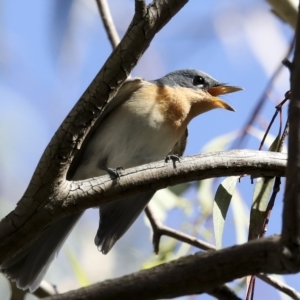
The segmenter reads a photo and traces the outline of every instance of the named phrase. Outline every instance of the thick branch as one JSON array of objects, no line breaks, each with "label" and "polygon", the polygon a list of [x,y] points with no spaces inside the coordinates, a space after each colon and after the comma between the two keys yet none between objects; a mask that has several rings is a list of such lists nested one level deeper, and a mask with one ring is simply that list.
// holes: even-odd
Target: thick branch
[{"label": "thick branch", "polygon": [[[0,261],[23,249],[33,241],[44,228],[52,222],[68,214],[74,213],[92,207],[96,207],[102,204],[117,200],[123,197],[139,193],[145,191],[162,189],[168,186],[190,181],[216,177],[247,174],[260,177],[267,176],[284,176],[286,161],[286,155],[281,153],[246,150],[234,150],[227,152],[222,152],[203,154],[195,156],[186,157],[176,164],[175,170],[173,164],[161,161],[129,169],[122,171],[119,178],[115,179],[111,179],[108,175],[81,181],[73,182],[65,181],[59,193],[45,206],[38,211],[33,211],[32,215],[25,224],[19,225],[15,225],[15,231],[8,235],[4,235],[5,223],[0,222]],[[30,210],[32,208],[28,207],[26,209]]]},{"label": "thick branch", "polygon": [[116,279],[110,280],[71,292],[55,296],[46,299],[58,300],[71,299],[107,299],[111,300],[116,299],[157,299],[177,297],[185,295],[198,294],[235,279],[243,277],[250,274],[257,274],[263,271],[269,273],[285,273],[286,269],[281,259],[279,238],[270,238],[253,241],[245,244],[224,249],[219,251],[215,251],[187,256],[165,264]]},{"label": "thick branch", "polygon": [[291,263],[295,264],[299,264],[300,260],[299,252],[300,246],[300,84],[299,86],[300,78],[300,20],[298,17],[298,21],[296,35],[296,43],[294,59],[292,68],[291,85],[291,97],[289,111],[289,133],[288,152],[287,177],[284,201],[282,233],[282,237],[287,246],[286,251],[291,253],[290,254]]}]

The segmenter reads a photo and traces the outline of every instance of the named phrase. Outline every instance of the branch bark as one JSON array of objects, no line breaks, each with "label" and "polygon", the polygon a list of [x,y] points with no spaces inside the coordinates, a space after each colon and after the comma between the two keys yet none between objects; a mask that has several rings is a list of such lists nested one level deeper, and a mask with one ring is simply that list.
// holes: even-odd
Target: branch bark
[{"label": "branch bark", "polygon": [[283,214],[282,235],[282,239],[285,245],[284,250],[287,260],[291,264],[291,268],[296,268],[300,261],[300,182],[300,88],[299,84],[300,80],[300,20],[298,16],[296,35],[295,51],[293,63],[291,70],[291,97],[289,109],[289,127],[288,156],[286,188],[285,190]]},{"label": "branch bark", "polygon": [[258,274],[263,271],[269,273],[283,273],[287,272],[286,265],[284,265],[282,260],[280,239],[277,236],[272,238],[257,240],[241,245],[228,248],[218,251],[211,251],[204,253],[199,253],[181,258],[177,260],[129,275],[97,284],[77,290],[47,298],[47,300],[84,299],[107,299],[111,300],[118,299],[139,299],[143,300],[169,298],[187,295],[198,294],[235,279],[251,274]]}]

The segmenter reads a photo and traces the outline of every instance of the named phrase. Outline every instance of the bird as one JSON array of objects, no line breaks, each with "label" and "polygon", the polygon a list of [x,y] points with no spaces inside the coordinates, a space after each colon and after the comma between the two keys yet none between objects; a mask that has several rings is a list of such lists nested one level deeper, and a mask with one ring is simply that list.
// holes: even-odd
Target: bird
[{"label": "bird", "polygon": [[[172,72],[156,80],[147,81],[141,78],[133,78],[125,81],[115,96],[108,104],[91,129],[71,165],[67,176],[68,180],[82,180],[107,174],[118,175],[118,168],[128,168],[161,160],[170,155],[182,156],[186,146],[188,133],[187,126],[192,119],[211,110],[218,108],[235,111],[230,105],[222,100],[217,96],[242,90],[242,88],[225,84],[218,81],[204,72],[192,69],[185,69]],[[27,248],[15,256],[3,262],[0,267],[0,271],[13,281],[19,288],[33,292],[38,288],[49,266],[78,220],[83,213],[77,213],[62,218],[44,229],[39,237]],[[142,212],[155,193],[151,190],[137,195],[126,197],[110,203],[101,205],[99,209],[100,218],[99,225],[94,242],[98,248],[103,254],[107,254]]]}]

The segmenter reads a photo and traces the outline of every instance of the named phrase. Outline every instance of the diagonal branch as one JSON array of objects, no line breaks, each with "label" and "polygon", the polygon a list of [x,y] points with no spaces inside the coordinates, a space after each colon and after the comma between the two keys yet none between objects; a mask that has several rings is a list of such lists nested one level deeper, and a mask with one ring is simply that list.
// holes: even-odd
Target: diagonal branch
[{"label": "diagonal branch", "polygon": [[216,250],[215,246],[208,243],[195,238],[195,237],[188,235],[164,225],[156,218],[151,208],[151,204],[147,204],[149,205],[145,208],[145,212],[150,223],[153,231],[153,235],[152,242],[154,249],[155,254],[158,254],[159,250],[159,245],[161,236],[165,235],[171,237],[180,241],[196,247],[203,250]]},{"label": "diagonal branch", "polygon": [[[135,13],[132,21],[124,37],[80,99],[61,125],[51,140],[40,160],[29,185],[24,195],[17,205],[16,209],[4,218],[0,224],[0,249],[9,243],[14,251],[20,250],[33,241],[47,222],[51,222],[52,217],[50,200],[62,203],[58,196],[62,194],[68,190],[69,185],[65,178],[71,163],[75,155],[80,148],[85,137],[103,110],[107,102],[113,97],[147,48],[157,32],[186,4],[189,0],[155,0],[147,6],[143,0],[136,0]],[[46,209],[48,217],[41,224],[37,223],[36,214]]]}]

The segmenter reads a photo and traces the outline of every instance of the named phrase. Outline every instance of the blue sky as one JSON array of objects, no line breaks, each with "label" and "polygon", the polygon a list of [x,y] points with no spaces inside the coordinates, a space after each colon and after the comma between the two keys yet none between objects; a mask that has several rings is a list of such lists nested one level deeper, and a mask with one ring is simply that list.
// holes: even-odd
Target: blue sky
[{"label": "blue sky", "polygon": [[[0,189],[1,217],[5,216],[14,206],[25,190],[42,153],[55,131],[106,60],[111,50],[94,1],[74,0],[56,0],[32,1],[1,0],[0,5],[0,136],[2,143],[0,154]],[[260,97],[269,79],[284,57],[293,36],[293,30],[274,16],[266,2],[257,0],[201,1],[191,0],[158,34],[132,73],[147,79],[156,79],[171,71],[186,68],[195,68],[206,72],[222,82],[243,87],[244,91],[223,97],[236,109],[236,113],[220,110],[215,110],[194,120],[189,127],[190,134],[186,155],[197,154],[212,139],[224,136],[232,132],[237,133],[244,125]],[[85,216],[67,241],[66,246],[47,274],[47,279],[58,284],[60,292],[77,287],[80,283],[69,263],[72,251],[78,259],[90,283],[128,273],[139,269],[142,263],[150,257],[152,248],[149,239],[150,234],[142,216],[108,256],[104,257],[93,246],[93,238],[98,222],[98,212],[92,209]],[[274,112],[274,106],[282,99],[289,86],[289,72],[284,69],[276,81],[244,148],[258,149],[260,141],[257,137],[260,131],[264,131]],[[122,37],[133,15],[134,2],[130,0],[108,1],[119,33]],[[269,234],[278,233],[281,225],[282,194],[278,197],[269,228]],[[239,189],[244,203],[250,204],[253,190],[249,179],[243,179]],[[270,293],[272,299],[282,299],[269,287],[259,283],[257,295]],[[230,216],[224,245],[231,245],[235,241],[229,236],[235,219]],[[185,194],[192,203],[198,201],[199,194],[193,190]],[[175,224],[180,213],[172,211],[167,219],[170,224]],[[290,275],[287,282],[297,287],[299,276]],[[276,136],[278,129],[278,121],[271,133]],[[0,279],[5,291],[5,281]],[[200,299],[211,299],[208,295]],[[214,146],[213,151],[221,147]]]}]

